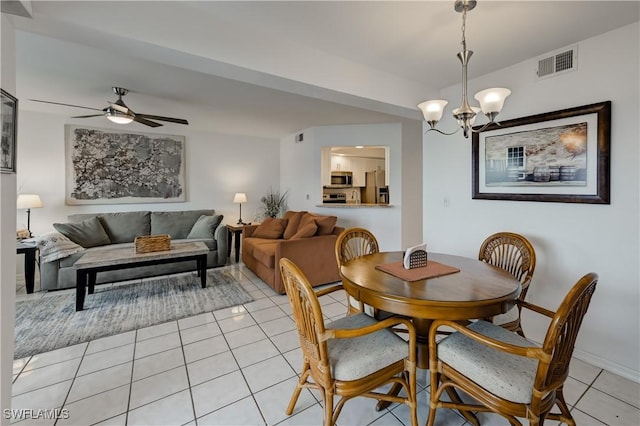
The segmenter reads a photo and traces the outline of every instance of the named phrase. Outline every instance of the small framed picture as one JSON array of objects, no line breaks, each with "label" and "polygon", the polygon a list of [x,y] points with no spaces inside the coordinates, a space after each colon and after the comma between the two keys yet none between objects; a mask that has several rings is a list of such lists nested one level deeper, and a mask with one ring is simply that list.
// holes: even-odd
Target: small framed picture
[{"label": "small framed picture", "polygon": [[17,104],[18,100],[1,88],[1,107],[2,133],[1,144],[0,171],[3,173],[16,173],[16,151],[17,129]]}]

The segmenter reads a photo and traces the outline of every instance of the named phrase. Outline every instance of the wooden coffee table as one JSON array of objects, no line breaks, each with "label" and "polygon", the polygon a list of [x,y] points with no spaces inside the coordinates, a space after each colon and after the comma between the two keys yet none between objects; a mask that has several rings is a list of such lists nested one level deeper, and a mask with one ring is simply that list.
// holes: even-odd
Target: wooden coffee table
[{"label": "wooden coffee table", "polygon": [[134,247],[98,250],[87,253],[74,264],[76,271],[76,311],[83,310],[86,289],[88,285],[90,295],[94,293],[97,273],[107,271],[186,261],[196,261],[198,274],[200,277],[202,289],[206,287],[206,271],[208,247],[202,242],[185,242],[183,243],[172,243],[171,250],[165,251],[137,254]]}]

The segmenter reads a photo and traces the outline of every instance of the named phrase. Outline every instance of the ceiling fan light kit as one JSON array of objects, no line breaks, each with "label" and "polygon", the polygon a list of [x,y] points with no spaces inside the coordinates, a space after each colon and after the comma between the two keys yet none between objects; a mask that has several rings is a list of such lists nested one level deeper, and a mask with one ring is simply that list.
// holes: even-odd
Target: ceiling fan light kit
[{"label": "ceiling fan light kit", "polygon": [[158,127],[163,125],[155,121],[165,121],[179,124],[188,125],[188,120],[177,118],[135,113],[126,105],[122,99],[129,91],[127,89],[119,87],[112,87],[113,91],[118,97],[117,101],[109,103],[109,106],[103,109],[94,108],[56,102],[31,99],[32,101],[60,105],[93,110],[98,111],[102,111],[102,113],[89,115],[70,117],[73,118],[86,118],[104,116],[113,123],[120,124],[128,124],[134,121],[150,127]]},{"label": "ceiling fan light kit", "polygon": [[453,110],[453,116],[460,127],[455,132],[447,133],[435,128],[442,117],[444,109],[448,102],[444,100],[431,100],[420,103],[418,107],[422,112],[425,120],[429,126],[428,132],[434,130],[444,135],[452,135],[462,128],[464,137],[468,139],[469,133],[477,131],[472,128],[477,114],[481,111],[490,120],[477,132],[485,130],[490,124],[499,124],[494,120],[503,107],[505,99],[510,95],[511,91],[505,88],[492,88],[480,91],[474,97],[480,104],[480,108],[469,105],[467,91],[467,74],[468,62],[474,51],[468,50],[466,44],[466,18],[467,12],[475,8],[477,0],[456,0],[454,4],[455,11],[462,14],[462,42],[463,50],[456,54],[462,65],[462,104]]},{"label": "ceiling fan light kit", "polygon": [[130,115],[126,114],[112,108],[107,108],[105,115],[110,121],[119,124],[127,124],[132,122],[134,118]]}]

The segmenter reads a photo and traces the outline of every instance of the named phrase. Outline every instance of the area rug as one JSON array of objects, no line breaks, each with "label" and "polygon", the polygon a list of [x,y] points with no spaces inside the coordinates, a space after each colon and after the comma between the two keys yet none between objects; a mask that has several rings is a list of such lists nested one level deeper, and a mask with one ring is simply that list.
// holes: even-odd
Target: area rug
[{"label": "area rug", "polygon": [[134,283],[110,286],[98,285],[94,294],[86,296],[84,311],[75,312],[75,293],[53,294],[33,300],[24,301],[16,303],[15,345],[14,358],[16,359],[124,332],[245,303],[254,300],[228,271],[210,270],[207,273],[207,287],[203,289],[200,285],[200,280],[195,273],[186,273],[166,276]]}]

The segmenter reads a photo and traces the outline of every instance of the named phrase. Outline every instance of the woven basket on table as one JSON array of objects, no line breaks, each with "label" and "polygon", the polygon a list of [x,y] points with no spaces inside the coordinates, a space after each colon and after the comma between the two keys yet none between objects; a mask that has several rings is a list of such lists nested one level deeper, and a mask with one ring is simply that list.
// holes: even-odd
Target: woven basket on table
[{"label": "woven basket on table", "polygon": [[167,233],[162,235],[150,235],[140,236],[136,237],[134,241],[135,245],[135,250],[136,254],[154,252],[165,251],[169,251],[171,248],[171,237]]}]

